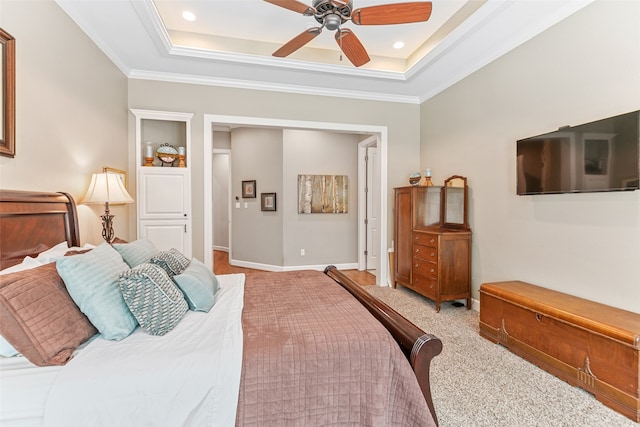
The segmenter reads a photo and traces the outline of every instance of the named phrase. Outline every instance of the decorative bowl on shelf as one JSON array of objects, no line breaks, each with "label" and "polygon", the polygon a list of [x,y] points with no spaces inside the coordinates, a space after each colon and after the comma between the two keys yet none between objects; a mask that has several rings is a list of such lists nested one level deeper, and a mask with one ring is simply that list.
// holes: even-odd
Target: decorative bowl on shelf
[{"label": "decorative bowl on shelf", "polygon": [[161,161],[163,166],[166,165],[173,165],[173,163],[178,157],[178,152],[174,146],[167,144],[163,144],[157,149],[156,154],[157,158]]},{"label": "decorative bowl on shelf", "polygon": [[411,174],[409,178],[409,183],[412,185],[417,185],[420,183],[421,177],[422,177],[420,172],[415,172]]}]

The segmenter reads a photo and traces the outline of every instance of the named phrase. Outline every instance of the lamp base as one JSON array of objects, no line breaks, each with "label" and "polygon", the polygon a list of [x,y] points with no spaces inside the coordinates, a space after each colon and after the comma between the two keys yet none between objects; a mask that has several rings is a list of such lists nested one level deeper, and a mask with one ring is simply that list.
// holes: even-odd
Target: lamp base
[{"label": "lamp base", "polygon": [[114,237],[113,221],[114,215],[111,215],[108,206],[105,209],[105,214],[101,216],[103,229],[102,230],[102,236],[105,241],[110,244],[113,240],[115,236]]}]

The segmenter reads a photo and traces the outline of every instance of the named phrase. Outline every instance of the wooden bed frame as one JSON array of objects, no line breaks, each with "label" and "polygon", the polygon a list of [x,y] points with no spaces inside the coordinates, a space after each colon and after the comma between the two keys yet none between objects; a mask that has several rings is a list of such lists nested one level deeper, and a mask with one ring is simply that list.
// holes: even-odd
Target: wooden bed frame
[{"label": "wooden bed frame", "polygon": [[[69,246],[80,246],[78,220],[75,202],[68,193],[52,193],[6,190],[0,190],[0,270],[19,263],[27,256],[34,256],[65,240]],[[333,266],[325,268],[325,273],[348,291],[380,321],[396,340],[411,364],[434,420],[437,424],[437,419],[431,393],[430,380],[430,361],[442,351],[442,341],[431,334],[427,334],[390,307],[371,295]]]}]

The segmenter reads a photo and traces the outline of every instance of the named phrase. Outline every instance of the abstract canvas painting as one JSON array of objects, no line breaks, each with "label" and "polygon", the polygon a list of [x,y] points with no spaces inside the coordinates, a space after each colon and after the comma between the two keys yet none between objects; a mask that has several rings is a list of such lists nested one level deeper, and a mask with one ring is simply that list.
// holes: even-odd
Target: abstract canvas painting
[{"label": "abstract canvas painting", "polygon": [[319,213],[348,213],[348,176],[344,175],[298,175],[298,213],[302,214]]}]

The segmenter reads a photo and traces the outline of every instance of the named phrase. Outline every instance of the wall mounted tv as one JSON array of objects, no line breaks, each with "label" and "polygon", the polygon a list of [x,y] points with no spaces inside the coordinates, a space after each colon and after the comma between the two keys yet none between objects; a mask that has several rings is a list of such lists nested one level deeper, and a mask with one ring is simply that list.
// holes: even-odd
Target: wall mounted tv
[{"label": "wall mounted tv", "polygon": [[572,127],[567,126],[553,132],[523,139],[517,141],[517,195],[635,190],[639,188],[640,166],[640,110]]}]

